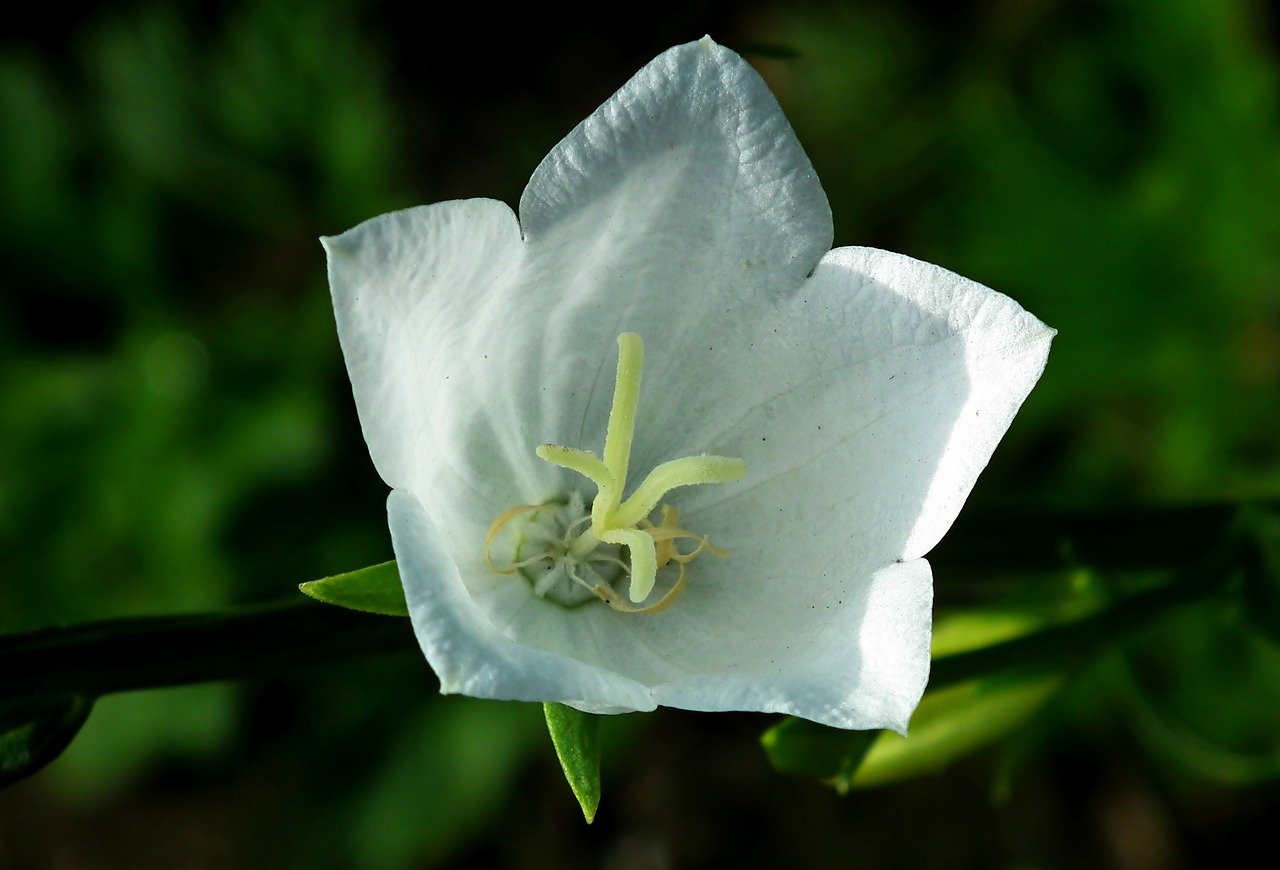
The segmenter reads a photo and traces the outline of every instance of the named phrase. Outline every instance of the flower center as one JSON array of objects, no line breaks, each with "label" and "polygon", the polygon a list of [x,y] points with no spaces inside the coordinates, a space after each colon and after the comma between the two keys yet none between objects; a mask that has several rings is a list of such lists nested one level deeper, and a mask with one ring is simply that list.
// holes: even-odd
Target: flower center
[{"label": "flower center", "polygon": [[[640,336],[626,332],[618,337],[619,353],[615,388],[602,459],[587,451],[551,444],[540,445],[535,452],[544,460],[579,473],[597,486],[589,510],[578,492],[562,501],[512,507],[492,524],[485,542],[485,560],[493,570],[506,574],[523,573],[533,584],[535,593],[571,607],[594,596],[617,610],[638,613],[655,613],[673,604],[685,587],[685,566],[705,550],[722,557],[729,554],[712,546],[707,538],[680,528],[678,510],[661,500],[673,489],[684,486],[738,481],[746,473],[742,460],[705,454],[668,461],[654,468],[624,500],[642,372],[643,348]],[[500,568],[490,556],[496,541],[509,528],[511,564]],[[678,574],[653,604],[644,604],[654,591],[659,571],[672,566]],[[611,585],[624,574],[629,575],[628,603]],[[691,552],[680,552],[677,541],[698,541]],[[628,559],[621,559],[619,548],[625,548]],[[659,522],[649,519],[657,511]]]}]

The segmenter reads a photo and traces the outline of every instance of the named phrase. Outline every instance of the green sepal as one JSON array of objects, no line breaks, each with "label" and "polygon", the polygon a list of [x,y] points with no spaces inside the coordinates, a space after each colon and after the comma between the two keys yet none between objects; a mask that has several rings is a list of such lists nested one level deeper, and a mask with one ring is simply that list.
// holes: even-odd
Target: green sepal
[{"label": "green sepal", "polygon": [[0,705],[0,789],[37,772],[63,752],[85,723],[93,706],[94,698],[77,695],[59,695],[6,701]]},{"label": "green sepal", "polygon": [[409,612],[395,562],[391,561],[354,571],[300,584],[299,589],[305,594],[319,601],[358,611],[391,616],[408,616]]},{"label": "green sepal", "polygon": [[587,824],[593,821],[599,804],[601,791],[600,764],[599,716],[556,703],[545,703],[544,710],[547,726],[557,755],[569,786],[580,805]]},{"label": "green sepal", "polygon": [[841,793],[848,792],[858,769],[880,732],[876,730],[862,731],[849,731],[822,725],[804,719],[788,718],[765,732],[760,739],[771,765],[780,773],[817,778],[829,782]]}]

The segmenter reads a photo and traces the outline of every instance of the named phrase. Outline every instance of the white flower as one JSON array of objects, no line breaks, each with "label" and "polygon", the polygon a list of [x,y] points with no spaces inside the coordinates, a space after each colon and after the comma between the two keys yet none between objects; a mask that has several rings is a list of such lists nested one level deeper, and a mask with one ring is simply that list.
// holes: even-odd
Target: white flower
[{"label": "white flower", "polygon": [[[503,203],[482,199],[449,202],[383,215],[325,242],[339,333],[364,433],[377,470],[390,486],[389,525],[415,632],[445,691],[496,699],[561,702],[595,712],[678,708],[783,712],[844,728],[905,728],[928,675],[932,585],[925,554],[948,528],[1014,414],[1042,371],[1053,332],[1005,296],[932,265],[871,248],[830,249],[830,208],[813,170],[766,85],[740,57],[706,38],[660,55],[560,143],[535,170],[516,215]],[[649,481],[650,498],[631,498],[651,469],[685,457]]]}]

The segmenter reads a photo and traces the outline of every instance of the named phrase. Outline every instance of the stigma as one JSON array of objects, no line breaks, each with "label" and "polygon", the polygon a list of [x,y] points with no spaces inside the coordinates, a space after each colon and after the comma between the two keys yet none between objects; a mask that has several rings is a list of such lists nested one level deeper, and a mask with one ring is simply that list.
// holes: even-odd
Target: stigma
[{"label": "stigma", "polygon": [[[735,482],[746,474],[742,460],[705,454],[672,460],[656,466],[628,493],[629,462],[634,438],[643,364],[643,343],[638,335],[626,332],[618,337],[619,354],[614,392],[602,457],[581,449],[551,444],[540,445],[535,452],[542,460],[578,473],[597,490],[590,500],[577,490],[563,499],[540,505],[521,505],[508,509],[493,522],[485,541],[484,558],[491,569],[503,574],[522,574],[532,583],[535,594],[571,607],[597,598],[616,610],[632,613],[656,613],[669,607],[686,588],[686,566],[705,551],[724,558],[729,553],[711,545],[709,539],[680,527],[679,510],[663,501],[672,490],[685,486]],[[505,536],[512,559],[497,565],[492,555],[496,542]],[[629,580],[625,599],[614,587],[625,576]],[[659,572],[670,575],[658,593]]]}]

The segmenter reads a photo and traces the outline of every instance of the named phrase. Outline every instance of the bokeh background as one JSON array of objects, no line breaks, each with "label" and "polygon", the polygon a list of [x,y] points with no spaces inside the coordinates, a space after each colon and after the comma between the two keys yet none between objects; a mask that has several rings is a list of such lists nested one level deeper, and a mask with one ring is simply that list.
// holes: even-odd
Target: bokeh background
[{"label": "bokeh background", "polygon": [[[1047,372],[979,485],[968,510],[1049,506],[1089,509],[1276,498],[1280,481],[1280,13],[1261,0],[1043,0],[687,3],[673,9],[529,4],[511,13],[477,3],[437,13],[422,4],[346,0],[41,5],[0,33],[0,631],[129,615],[172,614],[289,597],[299,582],[390,559],[381,484],[362,444],[340,357],[317,239],[392,208],[474,195],[515,202],[533,167],[554,143],[657,52],[706,33],[745,54],[769,80],[822,178],[835,212],[836,243],[882,246],[941,264],[1010,294],[1060,332]],[[0,868],[284,868],[860,866],[1167,869],[1225,864],[1270,846],[1280,795],[1280,651],[1232,605],[1181,610],[1097,658],[1006,737],[936,774],[839,798],[822,784],[772,774],[756,739],[773,717],[663,712],[608,721],[603,810],[588,829],[561,778],[534,706],[443,699],[422,660],[395,656],[301,670],[287,678],[106,697],[63,759],[0,795]],[[1084,568],[1065,563],[1044,588],[1075,589]],[[949,602],[946,564],[937,565],[940,607]]]}]

